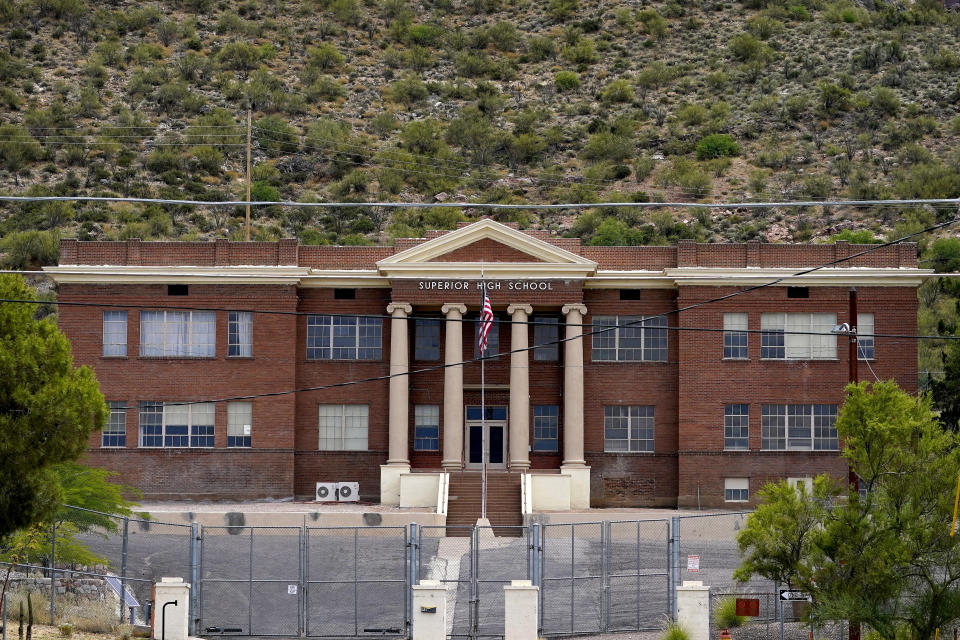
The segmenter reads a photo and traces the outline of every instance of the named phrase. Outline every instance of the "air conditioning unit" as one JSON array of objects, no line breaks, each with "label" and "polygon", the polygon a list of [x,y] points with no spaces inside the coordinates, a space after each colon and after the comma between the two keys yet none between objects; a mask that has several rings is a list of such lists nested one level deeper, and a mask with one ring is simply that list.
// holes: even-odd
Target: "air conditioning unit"
[{"label": "air conditioning unit", "polygon": [[337,499],[340,501],[359,501],[359,482],[342,482],[337,484]]},{"label": "air conditioning unit", "polygon": [[319,502],[334,501],[338,499],[337,483],[323,482],[316,482],[316,489],[315,500]]}]

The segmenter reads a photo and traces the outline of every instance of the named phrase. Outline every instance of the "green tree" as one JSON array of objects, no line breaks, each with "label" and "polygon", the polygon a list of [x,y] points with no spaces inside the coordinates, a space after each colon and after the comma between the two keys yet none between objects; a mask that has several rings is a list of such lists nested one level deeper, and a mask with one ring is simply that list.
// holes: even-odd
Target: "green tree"
[{"label": "green tree", "polygon": [[[77,458],[83,450],[91,432],[103,428],[108,412],[93,372],[87,367],[73,368],[69,343],[52,319],[35,320],[33,304],[0,303],[0,539],[19,529],[51,517],[62,493],[52,465]],[[18,275],[1,275],[0,280],[0,298],[36,300],[36,293]]]},{"label": "green tree", "polygon": [[745,561],[734,575],[742,580],[757,575],[808,590],[814,599],[811,616],[815,622],[842,620],[868,624],[883,637],[926,640],[938,629],[960,618],[960,539],[949,536],[960,457],[960,436],[940,426],[926,397],[914,398],[891,382],[853,384],[847,387],[848,397],[835,424],[840,440],[844,443],[843,456],[860,479],[861,493],[850,489],[845,500],[834,500],[839,491],[825,475],[816,480],[812,496],[781,484],[764,488],[764,504],[750,517],[738,540]]},{"label": "green tree", "polygon": [[0,160],[5,168],[12,173],[18,187],[20,174],[28,164],[37,160],[42,156],[42,148],[26,129],[13,125],[1,125],[0,130]]}]

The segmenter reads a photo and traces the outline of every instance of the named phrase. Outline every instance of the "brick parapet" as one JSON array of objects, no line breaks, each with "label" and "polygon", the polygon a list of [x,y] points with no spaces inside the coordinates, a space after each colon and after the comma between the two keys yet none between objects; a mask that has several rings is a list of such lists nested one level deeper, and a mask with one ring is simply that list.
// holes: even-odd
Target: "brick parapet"
[{"label": "brick parapet", "polygon": [[[378,261],[432,239],[428,234],[428,239],[398,239],[394,246],[298,246],[292,238],[275,242],[143,242],[135,238],[122,242],[61,240],[60,264],[139,266],[298,266],[325,269],[374,269]],[[597,262],[601,270],[661,270],[675,267],[728,268],[805,268],[841,260],[870,249],[876,245],[850,245],[846,242],[818,245],[797,245],[751,242],[739,244],[698,244],[690,240],[680,240],[675,247],[603,247],[581,246],[579,239],[550,237],[543,231],[527,231],[528,235]],[[917,268],[916,244],[902,244],[879,248],[839,263],[838,267],[901,268]],[[488,239],[454,250],[439,259],[445,261],[477,261],[481,260],[522,262],[534,260],[531,256]],[[448,232],[436,232],[436,237]]]}]

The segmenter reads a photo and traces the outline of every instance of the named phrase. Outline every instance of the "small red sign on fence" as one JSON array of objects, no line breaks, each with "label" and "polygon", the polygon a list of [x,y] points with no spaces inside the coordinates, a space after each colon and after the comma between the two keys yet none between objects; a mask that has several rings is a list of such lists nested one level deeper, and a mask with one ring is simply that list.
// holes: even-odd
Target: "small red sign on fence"
[{"label": "small red sign on fence", "polygon": [[750,616],[755,617],[759,616],[759,599],[745,598],[736,598],[736,616]]}]

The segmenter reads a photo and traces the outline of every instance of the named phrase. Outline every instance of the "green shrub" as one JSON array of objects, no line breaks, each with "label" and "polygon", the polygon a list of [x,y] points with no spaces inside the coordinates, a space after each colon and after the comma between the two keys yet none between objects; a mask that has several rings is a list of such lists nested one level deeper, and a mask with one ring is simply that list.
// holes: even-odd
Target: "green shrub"
[{"label": "green shrub", "polygon": [[639,21],[643,24],[645,32],[658,40],[664,39],[667,34],[668,28],[668,24],[665,18],[658,13],[655,9],[649,8],[640,11],[637,17]]},{"label": "green shrub", "polygon": [[345,94],[344,88],[332,78],[324,75],[315,80],[307,89],[306,94],[310,102],[331,101]]},{"label": "green shrub", "polygon": [[275,202],[280,200],[280,195],[278,190],[273,186],[263,182],[254,182],[251,186],[251,201]]},{"label": "green shrub", "polygon": [[191,157],[196,161],[198,167],[208,174],[213,175],[219,175],[224,161],[224,155],[210,145],[201,145],[191,148]]},{"label": "green shrub", "polygon": [[545,36],[533,36],[528,39],[526,43],[526,48],[529,55],[536,61],[541,61],[556,56],[557,49],[553,39]]},{"label": "green shrub", "polygon": [[243,42],[232,42],[225,45],[217,54],[216,59],[222,68],[230,70],[241,71],[252,71],[260,66],[261,56],[261,50],[256,46]]},{"label": "green shrub", "polygon": [[559,22],[564,21],[574,14],[579,8],[578,0],[549,0],[548,7],[548,15],[554,20]]},{"label": "green shrub", "polygon": [[831,83],[823,82],[820,85],[820,94],[819,98],[821,110],[827,115],[831,115],[848,109],[850,104],[851,94],[850,90]]},{"label": "green shrub", "polygon": [[608,103],[615,103],[630,102],[633,98],[633,88],[629,81],[623,79],[619,79],[611,82],[601,91],[601,100]]},{"label": "green shrub", "polygon": [[584,157],[590,160],[609,160],[614,162],[621,163],[633,156],[635,150],[633,141],[628,137],[616,135],[610,132],[600,132],[590,136],[583,150]]},{"label": "green shrub", "polygon": [[295,129],[280,117],[275,115],[270,115],[253,122],[255,129],[254,136],[260,147],[269,155],[276,155],[296,152],[299,146]]},{"label": "green shrub", "polygon": [[56,264],[59,256],[59,232],[54,229],[49,231],[42,231],[32,230],[10,233],[0,240],[0,249],[5,255],[2,260],[5,268],[12,269],[26,269],[40,266]]},{"label": "green shrub", "polygon": [[318,46],[307,49],[307,56],[305,64],[306,68],[314,70],[328,70],[340,66],[345,62],[345,58],[332,43],[323,43]]},{"label": "green shrub", "polygon": [[583,65],[596,63],[599,59],[593,40],[586,38],[581,38],[574,44],[563,47],[561,53],[562,57],[571,62]]},{"label": "green shrub", "polygon": [[763,48],[763,43],[757,38],[749,33],[741,33],[732,37],[729,44],[729,50],[732,57],[739,61],[744,62],[755,59],[760,55]]},{"label": "green shrub", "polygon": [[387,90],[387,95],[388,99],[394,102],[409,105],[413,105],[422,102],[427,98],[428,94],[427,88],[419,77],[412,74],[391,84]]},{"label": "green shrub", "polygon": [[734,156],[739,155],[739,147],[735,141],[730,135],[724,134],[711,134],[701,139],[696,148],[697,158],[701,160]]},{"label": "green shrub", "polygon": [[667,620],[664,624],[659,640],[690,640],[690,632],[678,622],[670,620]]},{"label": "green shrub", "polygon": [[443,34],[443,29],[437,25],[429,24],[418,24],[408,27],[406,34],[406,40],[410,43],[428,47],[437,46]]},{"label": "green shrub", "polygon": [[738,616],[736,613],[736,598],[732,597],[727,597],[719,600],[714,606],[714,622],[715,626],[721,629],[727,629],[739,627],[745,624],[749,619],[745,616]]}]

